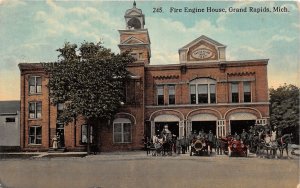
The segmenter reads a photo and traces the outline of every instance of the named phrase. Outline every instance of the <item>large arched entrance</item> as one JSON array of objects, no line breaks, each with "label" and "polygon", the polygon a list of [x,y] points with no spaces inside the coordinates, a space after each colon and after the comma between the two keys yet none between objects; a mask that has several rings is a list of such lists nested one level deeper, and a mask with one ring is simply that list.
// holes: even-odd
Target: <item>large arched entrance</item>
[{"label": "large arched entrance", "polygon": [[177,136],[176,137],[180,136],[179,135],[179,124],[180,120],[177,116],[173,115],[169,115],[165,114],[166,115],[160,115],[154,118],[155,131],[155,135],[160,135],[165,125],[168,125],[168,127],[172,134]]},{"label": "large arched entrance", "polygon": [[195,132],[200,133],[198,132],[202,130],[206,133],[207,133],[211,130],[215,136],[216,134],[217,126],[217,122],[218,118],[212,114],[195,114],[197,115],[193,115],[190,120],[192,125],[191,127],[193,132],[197,131]]},{"label": "large arched entrance", "polygon": [[243,130],[244,129],[248,132],[250,128],[250,126],[254,126],[256,122],[257,118],[254,114],[246,112],[239,112],[231,114],[228,117],[230,126],[230,130],[231,134],[236,134],[234,133],[241,134]]}]

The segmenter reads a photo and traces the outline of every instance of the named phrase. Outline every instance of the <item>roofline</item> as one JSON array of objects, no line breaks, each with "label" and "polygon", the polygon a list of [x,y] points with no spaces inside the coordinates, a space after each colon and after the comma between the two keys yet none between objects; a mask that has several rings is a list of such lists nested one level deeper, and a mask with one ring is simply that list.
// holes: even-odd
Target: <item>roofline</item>
[{"label": "roofline", "polygon": [[118,46],[134,46],[136,45],[147,46],[151,44],[147,43],[141,43],[131,44],[127,44],[121,43],[123,44],[118,44]]},{"label": "roofline", "polygon": [[129,32],[129,33],[132,32],[140,33],[138,32],[142,33],[146,33],[147,35],[147,39],[148,37],[149,44],[151,44],[151,41],[149,35],[148,29],[138,29],[130,30],[126,29],[124,30],[118,30],[119,34]]},{"label": "roofline", "polygon": [[2,102],[20,102],[20,100],[0,100],[0,104]]},{"label": "roofline", "polygon": [[157,69],[155,68],[162,69],[178,69],[182,66],[187,66],[188,68],[197,67],[203,67],[210,68],[219,67],[221,63],[222,64],[226,64],[233,67],[238,65],[239,66],[249,66],[249,63],[253,65],[267,65],[269,60],[270,59],[257,59],[255,60],[248,60],[230,61],[224,61],[206,62],[198,62],[186,63],[168,64],[160,64],[152,65],[150,64],[145,66],[146,68],[151,69]]},{"label": "roofline", "polygon": [[233,63],[248,62],[263,62],[268,64],[269,59],[254,59],[252,60],[238,60],[224,61],[226,63]]},{"label": "roofline", "polygon": [[179,48],[178,52],[179,51],[190,49],[187,47],[189,46],[196,42],[197,41],[202,39],[202,37],[205,41],[206,40],[211,43],[218,47],[225,47],[226,49],[226,45],[224,45],[204,35],[201,35],[201,36],[195,39],[187,44],[180,48]]},{"label": "roofline", "polygon": [[140,32],[145,33],[143,32],[148,33],[148,29],[132,29],[134,30],[126,29],[121,29],[117,31],[121,34],[121,32]]},{"label": "roofline", "polygon": [[162,64],[158,64],[152,65],[151,64],[147,65],[148,67],[155,66],[172,66],[189,65],[193,65],[210,64],[219,64],[224,63],[228,64],[241,63],[251,63],[255,62],[262,63],[268,63],[269,59],[255,59],[251,60],[239,60],[223,61],[206,61],[200,62],[200,61],[198,62],[196,61],[188,63],[188,62],[183,64],[181,63]]},{"label": "roofline", "polygon": [[19,110],[16,110],[18,111],[14,113],[0,113],[0,116],[5,116],[18,115],[18,113],[17,112],[19,112]]},{"label": "roofline", "polygon": [[21,71],[24,70],[40,69],[43,69],[42,63],[19,63],[18,66]]}]

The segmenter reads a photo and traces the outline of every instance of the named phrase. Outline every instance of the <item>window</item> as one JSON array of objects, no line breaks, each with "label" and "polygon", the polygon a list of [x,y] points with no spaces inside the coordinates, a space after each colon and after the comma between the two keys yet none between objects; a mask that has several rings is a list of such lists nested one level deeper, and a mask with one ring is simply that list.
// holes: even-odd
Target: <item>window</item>
[{"label": "window", "polygon": [[239,96],[238,87],[238,83],[232,83],[231,86],[231,98],[233,103],[238,103],[239,101]]},{"label": "window", "polygon": [[62,113],[64,108],[64,104],[62,103],[58,103],[57,106],[57,118],[59,118],[60,117]]},{"label": "window", "polygon": [[216,103],[216,91],[215,86],[216,85],[212,84],[210,86],[210,103]]},{"label": "window", "polygon": [[29,144],[41,144],[42,142],[42,127],[38,126],[33,126],[29,128]]},{"label": "window", "polygon": [[29,117],[30,119],[34,119],[41,118],[42,104],[41,102],[30,102],[29,105]]},{"label": "window", "polygon": [[208,85],[206,84],[201,84],[199,85],[198,86],[198,104],[207,103],[208,103]]},{"label": "window", "polygon": [[169,104],[175,104],[175,85],[169,85],[168,87],[168,91],[169,93],[168,92],[169,96]]},{"label": "window", "polygon": [[193,104],[207,104],[216,103],[216,82],[214,79],[206,78],[199,78],[190,82],[190,103]]},{"label": "window", "polygon": [[40,76],[33,76],[29,77],[29,93],[32,94],[41,93],[42,91],[42,80]]},{"label": "window", "polygon": [[13,117],[8,117],[6,118],[6,122],[9,122],[7,123],[11,122],[15,122],[15,118]]},{"label": "window", "polygon": [[190,85],[190,96],[191,104],[196,104],[196,85]]},{"label": "window", "polygon": [[[86,130],[88,130],[88,126],[85,124],[81,126],[81,143],[87,144],[86,143],[88,142],[87,137],[88,139],[88,134],[87,136],[88,131]],[[90,143],[93,143],[93,128],[94,127],[90,126]]]},{"label": "window", "polygon": [[160,105],[164,105],[164,87],[162,86],[157,86],[157,104]]},{"label": "window", "polygon": [[142,60],[143,58],[143,53],[139,53],[139,59]]},{"label": "window", "polygon": [[136,97],[136,92],[137,88],[136,87],[135,80],[128,80],[125,87],[126,87],[125,96],[126,102],[125,100],[126,104],[136,104],[138,100],[136,99],[139,97]]},{"label": "window", "polygon": [[113,124],[113,135],[114,143],[130,143],[132,138],[131,137],[131,121],[128,119],[123,118],[119,118],[115,120]]},{"label": "window", "polygon": [[136,53],[131,53],[131,56],[136,60],[138,60],[138,54]]},{"label": "window", "polygon": [[244,82],[243,84],[244,98],[244,102],[251,102],[251,83],[249,82]]}]

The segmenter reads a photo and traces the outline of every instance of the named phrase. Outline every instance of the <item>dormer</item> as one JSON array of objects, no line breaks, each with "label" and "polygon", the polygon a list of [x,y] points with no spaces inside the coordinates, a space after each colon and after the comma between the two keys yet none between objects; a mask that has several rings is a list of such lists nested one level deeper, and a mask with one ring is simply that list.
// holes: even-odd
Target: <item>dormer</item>
[{"label": "dormer", "polygon": [[183,47],[179,49],[179,55],[180,63],[191,63],[212,62],[217,62],[224,61],[226,60],[226,56],[225,52],[226,46],[222,44],[203,35],[198,38]]}]

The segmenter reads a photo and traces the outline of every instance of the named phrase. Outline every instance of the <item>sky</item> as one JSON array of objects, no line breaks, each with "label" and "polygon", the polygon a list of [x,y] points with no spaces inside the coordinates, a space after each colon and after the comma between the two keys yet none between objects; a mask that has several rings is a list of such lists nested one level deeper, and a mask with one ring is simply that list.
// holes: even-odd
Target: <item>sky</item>
[{"label": "sky", "polygon": [[[152,55],[150,64],[179,64],[178,49],[202,35],[206,36],[226,45],[226,60],[236,60],[269,59],[268,70],[268,77],[269,87],[275,88],[286,83],[299,86],[299,73],[300,17],[300,2],[294,1],[185,1],[148,1],[136,0],[136,7],[142,9],[145,19],[145,27],[149,31]],[[118,30],[126,27],[124,16],[126,10],[132,8],[134,1],[98,1],[94,0],[78,1],[55,1],[51,0],[40,1],[0,0],[0,100],[20,100],[20,73],[18,63],[25,63],[52,62],[58,60],[58,53],[56,49],[61,48],[66,41],[80,45],[83,41],[96,42],[102,41],[104,46],[119,54],[119,35]],[[224,8],[227,12],[180,12],[174,13],[169,11],[172,7],[181,9],[187,8],[205,8],[210,7],[215,9]],[[269,8],[271,12],[249,12],[250,8]],[[286,8],[289,12],[272,12],[274,7]],[[230,12],[229,9],[246,8],[248,12]],[[161,7],[162,12],[152,12],[156,9]]]}]

